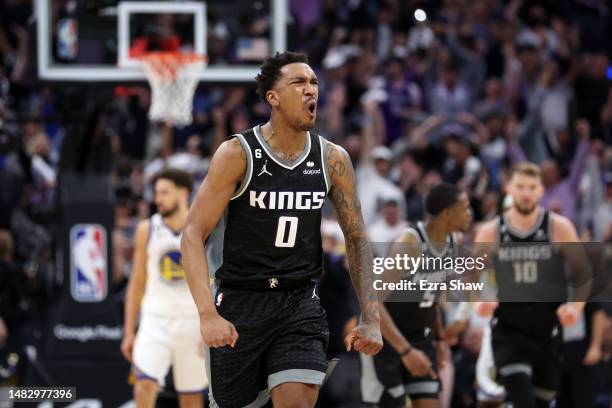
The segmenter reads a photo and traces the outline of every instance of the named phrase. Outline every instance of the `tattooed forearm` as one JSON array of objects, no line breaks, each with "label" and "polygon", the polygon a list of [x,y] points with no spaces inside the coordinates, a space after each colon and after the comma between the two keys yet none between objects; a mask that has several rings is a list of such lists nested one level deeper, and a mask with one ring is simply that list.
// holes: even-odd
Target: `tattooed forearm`
[{"label": "tattooed forearm", "polygon": [[332,181],[332,187],[330,193],[330,199],[336,210],[338,220],[345,237],[348,262],[352,282],[360,303],[364,321],[379,321],[378,306],[376,293],[373,287],[373,277],[372,272],[373,258],[371,245],[367,238],[363,221],[360,202],[356,191],[354,170],[347,154],[329,143],[327,147],[328,163],[328,168]]},{"label": "tattooed forearm", "polygon": [[349,267],[352,282],[361,305],[362,310],[371,302],[377,302],[377,296],[373,286],[372,263],[372,250],[369,240],[364,236],[359,237],[355,235],[346,238],[346,256],[348,257]]}]

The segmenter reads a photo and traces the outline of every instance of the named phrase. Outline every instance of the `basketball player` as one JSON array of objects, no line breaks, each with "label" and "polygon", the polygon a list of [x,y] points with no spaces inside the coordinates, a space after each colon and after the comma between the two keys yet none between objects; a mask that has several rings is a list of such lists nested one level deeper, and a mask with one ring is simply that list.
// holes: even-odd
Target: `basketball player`
[{"label": "basketball player", "polygon": [[[408,395],[414,408],[434,408],[440,406],[438,395],[441,388],[438,376],[438,354],[448,353],[448,348],[441,338],[442,332],[442,323],[436,291],[419,291],[420,302],[407,302],[400,299],[392,299],[393,293],[381,309],[381,330],[386,341],[379,355],[371,357],[362,355],[362,397],[365,402],[376,404],[379,408],[406,407],[406,395]],[[457,238],[454,233],[467,231],[471,221],[471,208],[467,195],[454,185],[443,183],[432,188],[425,200],[426,210],[430,217],[425,223],[418,222],[416,228],[410,228],[398,239],[393,252],[408,253],[411,257],[436,258],[452,257],[457,251]],[[422,268],[410,277],[414,283],[423,280],[442,282],[446,280],[446,274],[444,270]]]},{"label": "basketball player", "polygon": [[[367,240],[355,186],[355,175],[349,156],[344,150],[309,131],[315,124],[318,94],[317,78],[303,54],[288,52],[272,56],[265,61],[256,79],[259,96],[271,106],[271,118],[268,122],[233,136],[221,145],[212,159],[208,173],[191,207],[181,245],[189,286],[199,312],[202,336],[209,348],[210,388],[211,403],[223,408],[260,407],[271,398],[275,407],[314,407],[327,367],[325,355],[329,332],[313,279],[320,275],[322,268],[322,253],[320,227],[321,208],[327,195],[334,206],[345,237],[351,277],[361,305],[362,320],[345,339],[345,347],[369,354],[376,354],[382,346],[377,298],[372,283],[372,250]],[[208,273],[215,271],[216,285],[211,292]],[[218,234],[223,232],[223,247],[217,250]],[[205,260],[203,243],[207,238],[206,248],[211,262]],[[222,226],[210,236],[223,215]]]},{"label": "basketball player", "polygon": [[[565,299],[567,283],[564,271],[564,259],[572,263],[572,271],[575,277],[587,263],[574,265],[575,254],[570,253],[577,248],[565,245],[559,250],[548,243],[575,243],[579,241],[574,227],[570,221],[564,217],[547,211],[538,205],[543,193],[543,187],[539,167],[530,163],[519,163],[510,170],[507,191],[512,197],[513,206],[503,215],[483,225],[477,233],[475,241],[482,243],[501,243],[494,260],[495,274],[499,290],[500,303],[482,303],[482,308],[493,312],[491,340],[494,360],[498,378],[506,391],[506,400],[512,403],[514,408],[547,407],[554,398],[559,376],[559,336],[558,323],[564,326],[574,325],[586,302],[581,301],[562,303],[560,299]],[[575,294],[585,299],[584,294],[587,285],[583,285]],[[562,289],[565,296],[561,297],[555,289]],[[479,314],[487,314],[486,310],[481,310]],[[508,301],[517,300],[518,295],[522,301]]]},{"label": "basketball player", "polygon": [[[153,181],[155,202],[158,212],[149,219],[139,223],[136,232],[132,274],[129,281],[125,304],[124,337],[121,346],[122,354],[134,365],[136,376],[134,395],[137,407],[154,407],[159,386],[164,386],[164,379],[172,365],[174,385],[181,407],[203,407],[203,391],[207,384],[197,309],[188,289],[181,263],[180,243],[181,233],[186,220],[193,181],[189,174],[175,169],[166,169],[157,174]],[[135,329],[140,310],[140,321],[137,335]]]}]

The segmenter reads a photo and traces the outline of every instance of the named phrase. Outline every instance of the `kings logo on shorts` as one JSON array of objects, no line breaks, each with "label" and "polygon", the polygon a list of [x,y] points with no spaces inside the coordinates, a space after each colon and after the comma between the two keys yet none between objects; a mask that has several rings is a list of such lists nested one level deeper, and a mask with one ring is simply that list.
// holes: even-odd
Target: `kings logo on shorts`
[{"label": "kings logo on shorts", "polygon": [[105,228],[99,224],[76,224],[71,228],[70,235],[71,261],[71,293],[73,298],[78,302],[99,302],[104,300],[107,295],[107,288],[108,266],[106,232]]}]

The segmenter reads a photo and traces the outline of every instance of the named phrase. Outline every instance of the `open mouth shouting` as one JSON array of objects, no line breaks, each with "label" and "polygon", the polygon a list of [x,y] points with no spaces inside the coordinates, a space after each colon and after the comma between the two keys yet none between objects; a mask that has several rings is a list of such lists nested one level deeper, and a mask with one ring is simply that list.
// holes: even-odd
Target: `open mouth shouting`
[{"label": "open mouth shouting", "polygon": [[306,104],[307,112],[308,110],[308,115],[312,118],[314,118],[316,115],[317,105],[317,101],[314,99],[310,99]]}]

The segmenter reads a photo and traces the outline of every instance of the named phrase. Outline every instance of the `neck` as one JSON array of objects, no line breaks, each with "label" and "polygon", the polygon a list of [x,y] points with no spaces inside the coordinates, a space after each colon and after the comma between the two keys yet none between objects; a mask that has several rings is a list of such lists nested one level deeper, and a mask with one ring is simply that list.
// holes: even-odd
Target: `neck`
[{"label": "neck", "polygon": [[425,229],[429,238],[431,242],[440,243],[445,243],[450,232],[447,229],[445,223],[441,220],[434,218],[430,218],[425,225]]},{"label": "neck", "polygon": [[519,212],[513,206],[508,212],[508,219],[511,225],[515,226],[519,229],[527,230],[532,228],[535,224],[537,220],[542,209],[538,207],[531,213],[526,215]]},{"label": "neck", "polygon": [[269,122],[261,127],[262,133],[265,140],[275,150],[286,153],[301,153],[303,150],[306,142],[307,132],[289,125],[284,118],[273,112]]},{"label": "neck", "polygon": [[163,217],[164,223],[174,230],[177,231],[182,229],[186,221],[188,210],[187,208],[180,207],[173,215],[167,217]]}]

